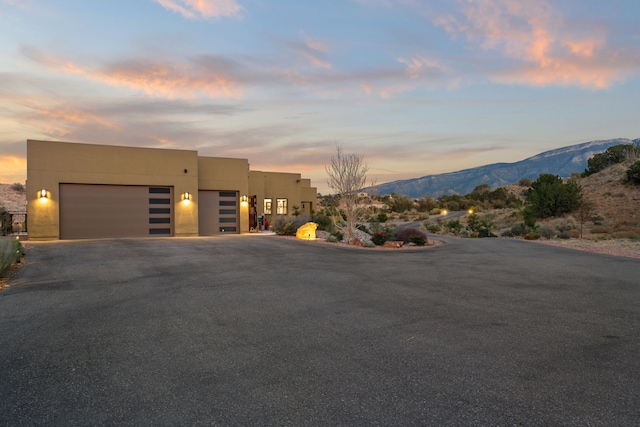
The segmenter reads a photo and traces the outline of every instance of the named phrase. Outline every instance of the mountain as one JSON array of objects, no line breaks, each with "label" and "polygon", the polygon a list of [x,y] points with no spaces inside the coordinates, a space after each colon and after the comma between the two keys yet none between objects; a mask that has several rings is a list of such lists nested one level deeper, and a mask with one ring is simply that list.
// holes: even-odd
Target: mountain
[{"label": "mountain", "polygon": [[414,198],[419,198],[427,195],[436,198],[446,194],[469,194],[479,185],[488,184],[492,189],[510,184],[518,183],[522,178],[537,179],[541,173],[549,173],[563,177],[568,177],[574,172],[583,172],[587,167],[588,159],[612,146],[622,144],[640,143],[640,139],[632,140],[625,138],[593,141],[561,148],[544,152],[524,160],[513,163],[499,163],[453,172],[434,175],[428,175],[423,177],[380,184],[376,186],[376,193],[381,195],[394,193]]}]

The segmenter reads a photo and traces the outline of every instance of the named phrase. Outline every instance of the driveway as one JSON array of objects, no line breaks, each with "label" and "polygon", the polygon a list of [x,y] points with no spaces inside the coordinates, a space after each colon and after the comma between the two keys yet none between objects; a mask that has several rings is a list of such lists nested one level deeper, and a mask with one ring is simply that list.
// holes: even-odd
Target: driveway
[{"label": "driveway", "polygon": [[614,257],[503,239],[446,239],[447,244],[436,248],[394,252],[348,248],[265,236],[228,236],[213,238],[138,239],[28,243],[28,261],[0,295],[0,425],[402,425],[637,425],[640,413],[640,260]]}]

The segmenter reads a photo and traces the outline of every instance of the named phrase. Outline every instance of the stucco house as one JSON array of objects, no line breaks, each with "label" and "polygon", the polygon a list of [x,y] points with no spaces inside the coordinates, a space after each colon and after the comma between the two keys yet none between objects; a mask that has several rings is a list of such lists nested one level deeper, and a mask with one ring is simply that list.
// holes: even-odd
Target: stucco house
[{"label": "stucco house", "polygon": [[308,179],[303,179],[300,174],[292,173],[251,171],[247,159],[202,157],[196,151],[27,140],[27,209],[30,240],[165,236],[206,236],[230,233],[245,233],[260,229],[259,219],[265,217],[271,220],[291,215],[295,206],[303,214],[310,214],[314,208],[317,192]]}]

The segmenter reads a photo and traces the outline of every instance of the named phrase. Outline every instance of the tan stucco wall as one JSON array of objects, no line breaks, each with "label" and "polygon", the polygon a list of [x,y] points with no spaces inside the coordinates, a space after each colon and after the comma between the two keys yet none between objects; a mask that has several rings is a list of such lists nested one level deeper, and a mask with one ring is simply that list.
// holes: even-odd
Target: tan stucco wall
[{"label": "tan stucco wall", "polygon": [[[36,240],[59,239],[59,183],[173,186],[175,195],[174,216],[174,230],[176,236],[198,236],[197,199],[190,203],[181,202],[181,196],[185,191],[197,196],[198,184],[198,160],[196,151],[143,148],[27,140],[27,202],[29,239]],[[36,193],[43,188],[47,190],[49,196],[43,200]]]},{"label": "tan stucco wall", "polygon": [[[302,179],[300,174],[294,173],[250,171],[249,189],[250,195],[257,195],[257,210],[259,214],[264,214],[264,198],[272,198],[272,212],[271,219],[272,221],[284,215],[276,215],[276,200],[279,198],[287,198],[288,212],[286,216],[291,216],[293,212],[293,207],[297,206],[302,210],[302,202],[306,202],[306,207],[310,201],[315,203],[316,197],[316,189],[310,186],[310,180],[306,179]],[[305,207],[306,212],[300,212],[303,214],[311,214]]]},{"label": "tan stucco wall", "polygon": [[[248,195],[249,191],[249,165],[247,159],[222,158],[214,157],[198,157],[198,167],[199,173],[198,182],[199,190],[238,191],[240,199],[244,195]],[[248,203],[239,203],[240,232],[245,233],[249,232],[249,224]]]}]

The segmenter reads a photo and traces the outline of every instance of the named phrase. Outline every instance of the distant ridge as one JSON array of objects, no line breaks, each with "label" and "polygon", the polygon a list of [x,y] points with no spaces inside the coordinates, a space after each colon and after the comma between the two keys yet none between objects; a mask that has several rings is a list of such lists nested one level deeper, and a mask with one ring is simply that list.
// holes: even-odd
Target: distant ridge
[{"label": "distant ridge", "polygon": [[593,155],[603,152],[608,148],[615,145],[640,142],[640,139],[632,140],[625,138],[615,138],[617,139],[592,141],[547,151],[514,163],[499,163],[453,172],[434,175],[428,175],[423,177],[380,184],[376,186],[376,192],[380,195],[395,193],[413,198],[419,198],[427,195],[436,198],[446,194],[467,194],[471,192],[479,185],[488,184],[492,189],[510,184],[518,183],[521,178],[537,179],[541,173],[549,173],[563,177],[568,177],[574,172],[583,172],[587,167],[587,162]]}]

